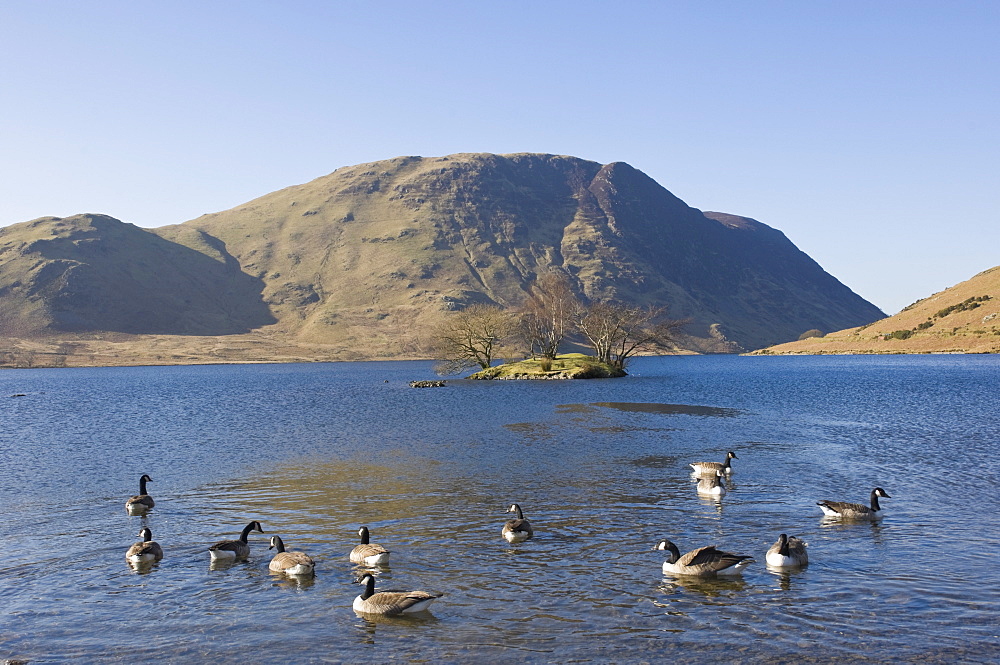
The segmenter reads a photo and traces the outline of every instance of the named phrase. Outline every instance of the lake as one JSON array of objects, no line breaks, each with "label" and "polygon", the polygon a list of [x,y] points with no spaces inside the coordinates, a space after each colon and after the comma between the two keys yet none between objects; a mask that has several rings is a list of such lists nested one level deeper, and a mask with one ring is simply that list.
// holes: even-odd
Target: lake
[{"label": "lake", "polygon": [[[705,356],[636,359],[625,379],[539,382],[449,380],[445,388],[409,388],[409,380],[435,378],[428,362],[12,370],[0,372],[0,656],[36,663],[191,663],[517,662],[522,663],[795,662],[982,663],[1000,658],[1000,467],[1000,356],[755,357]],[[425,615],[368,620],[351,611],[359,570],[347,560],[362,524],[392,553],[389,567],[377,570],[377,588],[425,589],[446,594]],[[664,537],[686,551],[709,544],[757,559],[738,578],[709,580],[663,576],[664,553],[652,549]],[[719,501],[698,498],[688,462],[722,460],[729,449],[737,453],[728,494]],[[825,519],[815,501],[829,499],[866,503],[876,485],[887,491],[880,522],[838,523]],[[268,572],[270,534],[317,560],[315,578],[297,581]],[[771,573],[763,557],[780,532],[797,535],[809,543],[810,565],[794,572]],[[209,564],[208,545],[237,534],[255,518],[267,534],[252,534],[249,561],[216,568]],[[134,571],[123,555],[146,525],[166,555],[149,569]],[[499,536],[511,502],[519,502],[535,530],[534,539],[511,546]],[[123,506],[145,472],[157,505],[145,516],[127,516]]]}]

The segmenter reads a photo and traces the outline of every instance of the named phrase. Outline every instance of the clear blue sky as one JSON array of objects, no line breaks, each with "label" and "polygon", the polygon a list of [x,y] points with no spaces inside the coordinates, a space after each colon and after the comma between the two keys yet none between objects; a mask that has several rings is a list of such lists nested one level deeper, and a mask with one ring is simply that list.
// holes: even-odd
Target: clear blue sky
[{"label": "clear blue sky", "polygon": [[98,211],[147,228],[182,222],[330,172],[338,167],[404,155],[438,156],[458,152],[538,152],[566,154],[605,163],[622,160],[642,170],[693,207],[750,216],[779,229],[833,275],[889,313],[1000,263],[1000,1],[970,1],[607,2],[576,1],[185,2],[0,0],[0,226],[44,216]]}]

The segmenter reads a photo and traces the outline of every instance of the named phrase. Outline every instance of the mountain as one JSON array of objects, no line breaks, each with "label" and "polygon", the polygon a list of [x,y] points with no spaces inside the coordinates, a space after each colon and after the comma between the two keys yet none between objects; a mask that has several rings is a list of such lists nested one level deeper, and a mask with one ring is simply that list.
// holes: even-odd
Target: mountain
[{"label": "mountain", "polygon": [[760,350],[755,354],[881,354],[904,353],[1000,353],[1000,265],[979,273],[970,279],[914,303],[897,314],[868,325],[836,331],[820,337],[813,337]]},{"label": "mountain", "polygon": [[355,358],[421,357],[431,328],[448,312],[478,301],[516,307],[538,273],[554,268],[565,272],[583,298],[667,305],[673,318],[691,317],[686,346],[701,351],[752,349],[791,339],[812,328],[831,330],[873,322],[885,315],[835,279],[776,230],[750,218],[693,209],[643,173],[624,163],[601,164],[571,157],[534,154],[461,154],[435,158],[405,157],[343,168],[313,181],[274,192],[232,209],[158,229],[143,229],[100,215],[40,219],[0,229],[0,333],[14,336],[124,334],[211,336],[249,334],[285,345],[323,345],[329,352]]},{"label": "mountain", "polygon": [[113,331],[136,334],[141,333],[223,335],[243,332],[275,322],[261,298],[262,283],[241,271],[233,258],[218,251],[218,241],[192,230],[185,239],[194,249],[104,215],[85,214],[67,218],[43,218],[0,229],[0,335],[19,336],[48,332]]}]

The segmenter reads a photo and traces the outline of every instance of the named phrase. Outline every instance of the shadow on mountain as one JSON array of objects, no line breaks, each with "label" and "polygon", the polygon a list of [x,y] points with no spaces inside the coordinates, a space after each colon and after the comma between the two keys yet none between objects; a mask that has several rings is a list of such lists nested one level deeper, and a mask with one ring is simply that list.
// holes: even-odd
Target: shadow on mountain
[{"label": "shadow on mountain", "polygon": [[33,240],[23,246],[23,258],[30,260],[22,277],[2,290],[18,290],[42,312],[48,330],[65,332],[108,331],[136,334],[211,335],[238,334],[276,321],[261,297],[264,282],[241,271],[238,262],[228,255],[222,242],[206,236],[200,241],[212,254],[198,251],[135,226],[103,215],[79,215],[68,218],[44,218],[27,224],[36,226]]}]

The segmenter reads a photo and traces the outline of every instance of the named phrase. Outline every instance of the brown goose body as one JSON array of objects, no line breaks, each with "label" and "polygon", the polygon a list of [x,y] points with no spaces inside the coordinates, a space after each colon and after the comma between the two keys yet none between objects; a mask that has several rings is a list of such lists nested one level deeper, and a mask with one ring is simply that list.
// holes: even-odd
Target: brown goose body
[{"label": "brown goose body", "polygon": [[725,495],[727,490],[723,481],[724,476],[722,470],[717,470],[714,474],[702,476],[699,480],[697,486],[697,491],[699,495],[714,497],[720,497]]},{"label": "brown goose body", "polygon": [[421,591],[405,591],[391,590],[375,592],[374,587],[374,577],[370,574],[366,574],[357,581],[365,585],[365,591],[354,599],[353,606],[354,611],[360,614],[370,614],[388,616],[421,612],[426,611],[431,604],[444,594]]},{"label": "brown goose body", "polygon": [[668,574],[707,577],[738,574],[748,565],[753,562],[753,557],[746,555],[736,555],[716,549],[715,546],[707,546],[696,549],[681,556],[677,547],[670,540],[661,540],[655,549],[669,551],[670,555],[663,565],[663,572]]},{"label": "brown goose body", "polygon": [[715,462],[704,462],[690,463],[694,474],[701,475],[712,476],[719,472],[727,475],[732,473],[731,460],[738,459],[734,451],[729,451],[726,456],[725,460],[721,463]]},{"label": "brown goose body", "polygon": [[131,497],[127,500],[125,505],[126,511],[130,514],[136,514],[144,512],[154,507],[155,504],[153,498],[147,494],[146,482],[153,482],[149,476],[144,474],[140,479],[140,487],[139,494]]},{"label": "brown goose body", "polygon": [[765,560],[768,566],[777,568],[796,567],[808,565],[808,555],[806,549],[807,544],[797,537],[780,534],[778,539],[769,549],[766,554]]},{"label": "brown goose body", "polygon": [[892,498],[880,487],[875,487],[870,494],[870,504],[866,506],[862,504],[827,500],[816,502],[826,516],[844,519],[876,519],[881,517],[880,510],[879,497]]},{"label": "brown goose body", "polygon": [[125,555],[126,560],[132,564],[139,564],[150,563],[161,560],[163,557],[162,547],[152,539],[151,531],[148,527],[144,527],[138,534],[142,541],[134,543],[127,551]]},{"label": "brown goose body", "polygon": [[353,548],[349,557],[352,563],[369,566],[386,565],[388,562],[390,551],[378,544],[370,543],[370,535],[367,527],[361,526],[358,533],[361,538],[361,543]]},{"label": "brown goose body", "polygon": [[278,551],[269,563],[269,570],[289,575],[310,575],[314,573],[315,565],[314,560],[302,551],[286,551],[282,539],[278,536],[271,536],[269,549],[274,549]]},{"label": "brown goose body", "polygon": [[209,547],[210,556],[213,561],[220,560],[244,560],[249,556],[250,550],[247,540],[249,533],[252,531],[263,533],[262,528],[259,521],[251,521],[243,530],[239,539],[235,540],[227,540],[221,541]]},{"label": "brown goose body", "polygon": [[517,543],[525,541],[533,537],[533,531],[531,525],[528,520],[524,518],[522,511],[519,505],[515,503],[510,505],[506,512],[516,514],[516,519],[505,522],[502,528],[502,535],[509,543]]}]

